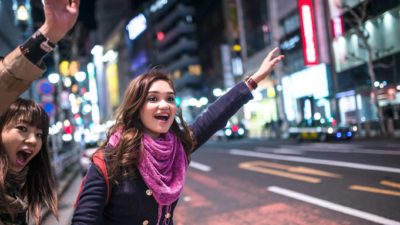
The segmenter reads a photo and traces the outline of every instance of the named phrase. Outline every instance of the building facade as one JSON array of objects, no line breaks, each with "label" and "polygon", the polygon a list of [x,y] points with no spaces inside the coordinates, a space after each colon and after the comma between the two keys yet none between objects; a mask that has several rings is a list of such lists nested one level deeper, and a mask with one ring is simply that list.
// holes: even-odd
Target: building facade
[{"label": "building facade", "polygon": [[[393,135],[394,129],[399,129],[400,91],[400,80],[399,76],[400,62],[400,44],[397,40],[400,36],[400,1],[370,1],[349,0],[345,1],[329,1],[332,28],[332,48],[334,53],[335,71],[337,75],[337,91],[336,96],[340,110],[341,123],[356,124],[362,129],[362,135],[375,135],[379,129],[378,116],[378,110],[373,99],[377,98],[379,106],[383,113],[383,118],[387,131]],[[372,66],[375,77],[371,77],[371,73],[368,69],[368,62]],[[372,86],[378,89],[376,97]],[[355,26],[351,21],[358,21],[359,25]],[[362,36],[358,35],[357,30],[362,30]],[[354,14],[359,20],[354,20]],[[364,37],[367,42],[362,42]],[[358,26],[362,29],[354,29]],[[370,54],[368,48],[372,49]]]}]

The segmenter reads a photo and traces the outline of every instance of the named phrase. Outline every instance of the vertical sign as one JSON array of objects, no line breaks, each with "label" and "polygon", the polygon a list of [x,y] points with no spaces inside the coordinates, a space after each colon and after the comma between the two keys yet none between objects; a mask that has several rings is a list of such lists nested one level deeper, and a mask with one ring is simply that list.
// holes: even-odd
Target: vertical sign
[{"label": "vertical sign", "polygon": [[341,16],[336,16],[338,17],[333,17],[331,20],[331,24],[333,33],[333,37],[336,38],[337,38],[343,35],[344,33],[344,26],[343,17]]},{"label": "vertical sign", "polygon": [[312,0],[298,0],[298,7],[300,19],[301,35],[303,51],[305,65],[314,65],[318,64],[318,53],[316,36],[315,29],[314,13]]}]

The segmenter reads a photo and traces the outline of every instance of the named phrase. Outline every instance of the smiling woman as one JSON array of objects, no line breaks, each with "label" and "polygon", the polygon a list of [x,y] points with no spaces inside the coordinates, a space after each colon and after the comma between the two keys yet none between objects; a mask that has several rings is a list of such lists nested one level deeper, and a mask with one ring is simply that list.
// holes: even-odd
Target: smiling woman
[{"label": "smiling woman", "polygon": [[[192,153],[208,140],[215,132],[223,128],[231,116],[253,97],[251,91],[256,88],[258,83],[269,75],[276,64],[284,57],[274,55],[279,51],[275,48],[265,59],[257,72],[244,81],[239,83],[228,92],[213,103],[189,127],[183,119],[181,112],[175,103],[175,88],[171,79],[163,72],[155,69],[142,74],[130,82],[125,93],[124,98],[117,111],[115,124],[110,129],[107,136],[107,142],[95,153],[93,158],[94,164],[90,167],[82,184],[81,192],[78,197],[72,224],[104,224],[117,224],[121,225],[140,224],[154,224],[173,225],[173,214],[185,182],[185,177]],[[100,158],[103,163],[96,164]]]},{"label": "smiling woman", "polygon": [[55,192],[55,185],[51,170],[49,153],[47,145],[47,141],[49,126],[49,118],[43,108],[31,100],[17,99],[6,111],[0,118],[0,131],[1,135],[0,144],[0,223],[9,224],[26,224],[27,212],[32,215],[35,221],[40,221],[41,215],[41,211],[43,203],[49,207],[55,216],[57,213],[57,198]]}]

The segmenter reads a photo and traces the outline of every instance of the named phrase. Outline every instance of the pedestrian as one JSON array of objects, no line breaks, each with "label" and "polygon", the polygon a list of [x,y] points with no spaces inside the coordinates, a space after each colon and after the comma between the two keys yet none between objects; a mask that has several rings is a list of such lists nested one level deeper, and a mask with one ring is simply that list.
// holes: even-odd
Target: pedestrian
[{"label": "pedestrian", "polygon": [[231,116],[235,114],[243,105],[253,98],[251,91],[257,88],[257,84],[268,76],[277,63],[283,59],[283,55],[275,56],[279,49],[275,48],[266,57],[257,72],[238,84],[208,107],[206,111],[198,117],[192,125],[188,126],[183,119],[180,111],[175,103],[175,91],[173,83],[163,72],[156,70],[151,70],[130,82],[125,93],[123,101],[117,111],[115,124],[110,129],[107,136],[107,142],[98,151],[103,152],[106,163],[108,177],[103,176],[102,169],[92,164],[88,171],[78,198],[72,221],[73,225],[90,225],[95,224],[110,225],[155,224],[169,225],[173,224],[173,214],[185,182],[185,178],[191,154],[210,138],[217,131],[223,128]]},{"label": "pedestrian", "polygon": [[44,6],[45,22],[26,42],[12,51],[4,58],[0,57],[0,116],[17,98],[17,97],[30,87],[33,81],[39,78],[43,73],[45,69],[42,59],[53,50],[56,45],[73,26],[77,19],[80,0],[44,0]]},{"label": "pedestrian", "polygon": [[0,225],[27,225],[29,217],[33,218],[36,225],[40,224],[43,206],[47,206],[56,217],[57,215],[57,195],[55,189],[55,185],[52,173],[48,148],[46,143],[49,129],[49,120],[48,116],[42,107],[33,101],[19,98],[0,116],[0,203]]},{"label": "pedestrian", "polygon": [[55,46],[74,25],[78,15],[80,0],[44,0],[44,6],[45,22],[27,41],[12,51],[5,57],[0,57],[0,130],[1,134],[0,145],[0,225],[27,225],[29,218],[33,218],[35,224],[40,225],[43,205],[49,208],[53,214],[57,216],[57,201],[47,145],[47,140],[49,125],[49,119],[44,110],[37,104],[30,100],[17,99],[19,95],[29,88],[33,81],[41,76],[46,68],[42,61],[45,56],[53,50]]},{"label": "pedestrian", "polygon": [[390,135],[390,137],[394,136],[395,129],[394,122],[394,107],[389,103],[384,111],[384,117],[386,124],[386,131],[389,137]]}]

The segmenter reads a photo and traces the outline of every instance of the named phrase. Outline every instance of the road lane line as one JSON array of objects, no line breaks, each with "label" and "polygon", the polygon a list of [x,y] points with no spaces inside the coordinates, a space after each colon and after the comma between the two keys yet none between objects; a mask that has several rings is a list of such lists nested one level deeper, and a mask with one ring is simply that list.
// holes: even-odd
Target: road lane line
[{"label": "road lane line", "polygon": [[400,173],[400,168],[388,167],[372,165],[356,163],[347,162],[331,160],[317,159],[308,158],[304,157],[294,156],[279,155],[266,153],[255,152],[243,150],[235,149],[231,149],[229,152],[230,154],[250,157],[263,158],[280,160],[297,162],[308,163],[327,165],[331,166],[344,167],[356,169],[367,170],[387,172],[396,173]]},{"label": "road lane line", "polygon": [[381,224],[388,225],[400,225],[400,221],[397,221],[382,217],[381,216],[362,211],[338,204],[321,199],[308,195],[275,186],[272,186],[267,188],[271,192],[282,195],[315,205],[335,211],[339,212],[366,220]]},{"label": "road lane line", "polygon": [[289,172],[295,173],[299,173],[303,174],[320,176],[324,177],[339,178],[341,177],[341,175],[324,171],[306,167],[296,166],[292,166],[276,163],[267,162],[263,161],[249,161],[251,162],[247,162],[241,163],[244,165],[258,167],[269,167],[269,168],[285,170]]},{"label": "road lane line", "polygon": [[290,173],[282,171],[276,170],[260,167],[248,165],[244,164],[246,163],[241,163],[240,165],[239,163],[239,168],[266,174],[271,174],[277,176],[284,177],[288,178],[302,181],[310,183],[320,183],[322,179],[307,176]]},{"label": "road lane line", "polygon": [[[396,150],[386,150],[372,149],[358,148],[354,149],[354,145],[352,149],[342,149],[343,146],[336,146],[336,147],[328,145],[324,146],[306,145],[298,145],[294,146],[288,145],[283,145],[282,148],[286,150],[287,149],[295,148],[299,151],[321,152],[342,153],[353,153],[368,154],[389,155],[400,155],[400,151]],[[256,148],[261,150],[265,149],[269,148],[261,147]]]},{"label": "road lane line", "polygon": [[190,167],[200,170],[204,172],[209,172],[213,169],[211,167],[204,164],[199,163],[194,161],[191,161],[189,165]]},{"label": "road lane line", "polygon": [[294,149],[284,148],[270,148],[262,147],[258,147],[257,146],[256,151],[264,152],[268,152],[277,154],[281,154],[298,155],[303,155],[304,153],[303,151]]},{"label": "road lane line", "polygon": [[333,173],[327,172],[320,170],[310,168],[306,167],[293,167],[289,169],[289,172],[301,173],[306,174],[319,176],[335,178],[340,178],[341,176],[341,175]]},{"label": "road lane line", "polygon": [[358,191],[362,191],[367,192],[380,194],[389,195],[393,196],[400,197],[400,192],[391,190],[383,189],[372,187],[365,186],[359,185],[351,185],[349,188],[349,189]]},{"label": "road lane line", "polygon": [[400,190],[400,183],[393,182],[391,181],[383,180],[379,183],[382,185],[391,186],[389,187],[399,188]]}]

